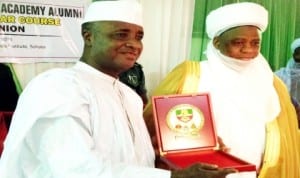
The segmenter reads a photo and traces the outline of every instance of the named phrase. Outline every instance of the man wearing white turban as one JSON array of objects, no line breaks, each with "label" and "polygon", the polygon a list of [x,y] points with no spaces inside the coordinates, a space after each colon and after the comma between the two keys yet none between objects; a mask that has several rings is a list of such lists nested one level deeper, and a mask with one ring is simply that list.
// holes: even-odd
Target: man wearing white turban
[{"label": "man wearing white turban", "polygon": [[277,76],[278,76],[283,80],[287,87],[291,96],[292,100],[297,112],[298,116],[298,122],[300,125],[300,38],[297,38],[292,42],[291,47],[292,57],[288,62],[286,66],[286,67],[281,68],[277,71],[275,72]]},{"label": "man wearing white turban", "polygon": [[143,47],[142,42],[143,34],[142,13],[140,4],[133,0],[124,0],[120,1],[100,1],[94,2],[89,6],[82,25],[82,34],[84,42],[84,50],[79,62],[69,69],[52,69],[38,76],[29,83],[21,95],[14,113],[10,129],[6,139],[0,163],[0,178],[171,178],[223,178],[228,174],[236,171],[232,169],[220,169],[216,166],[203,164],[196,164],[184,170],[171,171],[154,168],[155,155],[148,132],[143,119],[143,103],[141,99],[131,88],[119,81],[118,77],[120,73],[125,71],[132,67],[142,52]]},{"label": "man wearing white turban", "polygon": [[[262,178],[283,178],[300,177],[300,142],[299,132],[297,124],[296,114],[286,89],[283,84],[273,73],[267,62],[260,52],[261,34],[267,28],[268,20],[268,13],[266,9],[259,4],[247,2],[226,5],[210,12],[207,17],[206,22],[206,29],[208,36],[211,40],[208,44],[206,52],[207,60],[201,62],[188,60],[179,65],[171,71],[154,91],[152,95],[182,94],[200,92],[209,92],[211,97],[213,113],[216,125],[216,131],[219,137],[219,143],[221,148],[238,157],[251,163],[256,165],[256,172],[243,172],[229,175],[226,177],[251,178],[257,177]],[[155,134],[152,119],[152,104],[149,102],[144,111],[144,116],[146,120],[149,131],[151,135]]]}]

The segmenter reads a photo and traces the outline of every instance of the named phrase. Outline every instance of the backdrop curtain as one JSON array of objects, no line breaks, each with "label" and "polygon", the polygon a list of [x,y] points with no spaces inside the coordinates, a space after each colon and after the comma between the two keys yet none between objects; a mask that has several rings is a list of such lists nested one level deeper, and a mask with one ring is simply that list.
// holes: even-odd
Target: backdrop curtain
[{"label": "backdrop curtain", "polygon": [[146,79],[146,86],[148,90],[148,94],[151,94],[152,89],[155,88],[168,72],[172,69],[179,63],[184,60],[189,58],[191,43],[192,29],[194,9],[195,0],[141,0],[144,10],[144,26],[145,36],[143,41],[144,43],[144,49],[141,57],[138,62],[142,63]]},{"label": "backdrop curtain", "polygon": [[16,85],[18,93],[21,93],[24,88],[32,78],[41,73],[47,70],[55,67],[59,67],[63,68],[68,67],[74,64],[76,62],[40,62],[36,63],[9,63],[8,65],[10,66],[11,70],[14,75],[14,78]]},{"label": "backdrop curtain", "polygon": [[264,6],[269,12],[269,25],[267,29],[263,34],[261,51],[268,61],[272,69],[276,70],[285,65],[291,56],[290,43],[296,38],[300,38],[300,9],[295,7],[300,7],[300,0],[278,0],[274,1],[270,0],[196,0],[195,4],[194,19],[192,38],[192,44],[190,56],[192,60],[205,60],[205,57],[203,53],[205,51],[208,40],[208,38],[205,32],[205,18],[210,11],[226,4],[238,2],[253,2],[258,3]]}]

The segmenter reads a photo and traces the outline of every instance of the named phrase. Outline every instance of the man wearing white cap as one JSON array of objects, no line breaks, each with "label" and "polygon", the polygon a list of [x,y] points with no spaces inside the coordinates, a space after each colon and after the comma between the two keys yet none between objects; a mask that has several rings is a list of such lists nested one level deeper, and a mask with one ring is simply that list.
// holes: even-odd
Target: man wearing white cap
[{"label": "man wearing white cap", "polygon": [[282,68],[275,72],[277,76],[278,76],[283,80],[286,85],[288,89],[295,107],[298,115],[298,122],[300,126],[300,38],[297,38],[292,42],[291,47],[292,57],[288,62],[286,66]]},{"label": "man wearing white cap", "polygon": [[[209,92],[211,97],[213,113],[216,125],[216,131],[219,137],[220,147],[232,154],[244,160],[256,165],[257,172],[244,172],[228,175],[228,177],[238,177],[283,178],[300,177],[300,153],[299,132],[297,124],[296,114],[289,97],[288,92],[282,83],[273,73],[266,60],[260,53],[261,34],[267,28],[268,20],[268,13],[266,9],[259,4],[247,2],[226,5],[210,12],[207,17],[206,22],[206,29],[208,36],[211,40],[208,44],[206,52],[207,60],[201,62],[188,60],[179,65],[173,70],[166,77],[151,95],[156,95],[182,93]],[[151,103],[145,107],[144,114],[150,134],[154,134],[151,109]]]},{"label": "man wearing white cap", "polygon": [[6,138],[4,150],[0,163],[0,178],[171,178],[222,178],[235,170],[229,169],[219,169],[213,166],[202,164],[195,165],[185,170],[171,171],[154,168],[154,152],[148,132],[143,119],[143,103],[140,97],[130,88],[118,80],[118,75],[132,67],[142,52],[142,42],[143,34],[142,13],[140,5],[135,1],[101,1],[92,3],[88,9],[82,27],[82,34],[84,42],[84,50],[79,62],[69,69],[52,69],[38,76],[30,82],[21,95],[13,117],[9,133]]}]

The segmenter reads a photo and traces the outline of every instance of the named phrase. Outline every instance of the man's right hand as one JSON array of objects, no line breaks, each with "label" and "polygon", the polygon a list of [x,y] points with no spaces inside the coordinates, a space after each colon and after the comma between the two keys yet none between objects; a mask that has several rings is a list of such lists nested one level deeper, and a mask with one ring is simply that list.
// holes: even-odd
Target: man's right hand
[{"label": "man's right hand", "polygon": [[171,173],[171,178],[225,178],[228,174],[237,172],[237,170],[229,168],[219,168],[215,165],[204,164],[202,163],[198,163],[184,169],[174,170]]}]

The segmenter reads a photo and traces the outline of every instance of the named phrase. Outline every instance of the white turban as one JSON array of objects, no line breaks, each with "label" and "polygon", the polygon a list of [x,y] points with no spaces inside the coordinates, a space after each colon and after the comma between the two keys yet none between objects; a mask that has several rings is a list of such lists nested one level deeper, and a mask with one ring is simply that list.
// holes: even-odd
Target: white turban
[{"label": "white turban", "polygon": [[215,10],[211,11],[208,15],[206,19],[206,31],[210,39],[212,39],[228,29],[235,27],[247,25],[252,25],[258,27],[262,32],[266,30],[268,23],[268,13],[266,9],[262,6],[258,4],[249,2],[238,3],[230,4],[223,6]]},{"label": "white turban", "polygon": [[135,24],[141,26],[143,26],[142,13],[142,8],[140,4],[135,0],[120,0],[118,1],[96,1],[91,3],[87,10],[84,18],[83,23],[89,22],[100,21],[118,21],[130,23]]},{"label": "white turban", "polygon": [[291,46],[291,50],[294,54],[295,49],[299,47],[300,47],[300,38],[296,39],[292,42]]}]

